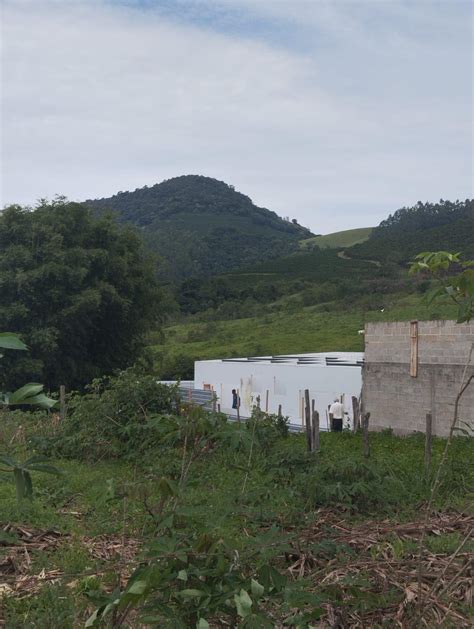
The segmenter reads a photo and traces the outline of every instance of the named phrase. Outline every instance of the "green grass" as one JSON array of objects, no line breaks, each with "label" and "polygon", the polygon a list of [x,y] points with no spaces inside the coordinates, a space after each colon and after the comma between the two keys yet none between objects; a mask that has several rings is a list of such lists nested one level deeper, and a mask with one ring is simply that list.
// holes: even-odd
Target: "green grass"
[{"label": "green grass", "polygon": [[300,246],[303,250],[314,244],[321,248],[340,248],[349,247],[363,242],[367,240],[373,230],[373,226],[366,228],[358,228],[336,232],[305,239],[300,241]]},{"label": "green grass", "polygon": [[[8,628],[39,627],[72,629],[81,626],[96,605],[89,593],[99,587],[114,587],[119,570],[124,568],[117,556],[101,559],[91,557],[88,548],[91,541],[104,534],[113,536],[119,546],[124,537],[138,540],[145,547],[159,540],[163,534],[145,507],[143,492],[148,494],[148,504],[155,508],[159,501],[158,479],[180,473],[181,448],[164,447],[137,462],[122,461],[87,463],[75,460],[58,460],[53,462],[65,472],[60,478],[34,473],[35,501],[17,506],[13,484],[8,474],[0,474],[1,524],[9,523],[62,531],[64,538],[57,548],[30,550],[31,574],[59,569],[58,579],[51,584],[46,582],[33,597],[3,599],[3,610]],[[356,470],[363,464],[361,435],[322,433],[321,454],[317,461],[305,458],[305,438],[300,434],[276,441],[264,449],[256,448],[250,469],[246,490],[242,491],[249,454],[218,445],[195,462],[179,500],[177,525],[180,532],[191,537],[198,532],[224,540],[238,550],[242,558],[272,526],[276,526],[282,535],[301,540],[322,557],[315,568],[315,577],[310,571],[302,587],[319,588],[318,574],[327,559],[333,562],[328,567],[351,565],[358,552],[338,540],[336,530],[327,529],[326,538],[315,544],[307,530],[318,523],[318,504],[313,501],[318,494],[317,474],[327,466],[354,465]],[[368,522],[368,534],[374,518],[404,520],[418,517],[418,507],[427,497],[427,487],[422,478],[424,438],[420,435],[400,439],[387,432],[371,434],[371,467],[382,470],[389,466],[394,481],[377,490],[379,503],[370,507],[373,492],[380,485],[358,485],[359,474],[338,483],[337,493],[318,498],[329,505],[346,507],[337,517],[349,526]],[[472,481],[471,446],[467,439],[455,439],[437,508],[467,508],[466,498],[460,488]],[[428,537],[428,549],[435,553],[453,552],[460,540],[458,533]],[[19,419],[5,420],[0,442],[0,450],[15,449],[19,459],[27,455],[25,445],[9,445]],[[386,540],[400,559],[416,551],[416,543],[405,539],[400,544],[389,535]],[[440,460],[445,441],[435,438],[433,442],[433,466]],[[350,505],[363,505],[369,499],[366,510],[351,512]],[[28,434],[37,430],[22,419]],[[141,550],[133,563],[140,561]],[[363,502],[354,502],[356,494]],[[381,539],[380,550],[386,547]]]},{"label": "green grass", "polygon": [[285,300],[280,304],[281,310],[243,319],[203,322],[189,321],[167,327],[164,334],[165,344],[152,344],[152,349],[161,360],[169,360],[179,356],[186,356],[196,359],[207,359],[254,355],[264,355],[337,351],[364,351],[364,337],[358,333],[368,321],[383,321],[443,318],[452,318],[456,310],[450,306],[426,306],[420,296],[389,295],[369,297],[369,305],[364,305],[364,301],[331,303],[305,307],[297,295]]}]

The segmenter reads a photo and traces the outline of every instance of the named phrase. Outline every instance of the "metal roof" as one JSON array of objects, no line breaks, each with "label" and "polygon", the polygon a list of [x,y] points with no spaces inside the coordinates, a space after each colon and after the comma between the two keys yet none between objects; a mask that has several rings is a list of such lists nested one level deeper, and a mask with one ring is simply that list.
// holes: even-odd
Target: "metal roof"
[{"label": "metal roof", "polygon": [[287,365],[308,365],[333,366],[349,366],[362,367],[364,359],[364,353],[360,352],[327,352],[325,353],[313,353],[285,355],[259,356],[253,356],[241,358],[229,358],[206,361],[199,361],[197,362],[230,363],[256,363],[272,365],[276,365],[280,364]]}]

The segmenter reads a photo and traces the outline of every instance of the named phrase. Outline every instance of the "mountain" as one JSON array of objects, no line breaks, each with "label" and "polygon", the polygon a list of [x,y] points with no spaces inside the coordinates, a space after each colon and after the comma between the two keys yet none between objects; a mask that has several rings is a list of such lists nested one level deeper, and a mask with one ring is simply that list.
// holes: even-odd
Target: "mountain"
[{"label": "mountain", "polygon": [[[412,208],[401,208],[373,229],[343,231],[329,235],[330,241],[325,247],[315,244],[323,236],[302,240],[298,251],[256,264],[244,266],[232,272],[209,278],[204,281],[190,280],[183,282],[177,292],[177,299],[183,313],[192,314],[214,308],[218,316],[233,317],[245,316],[248,312],[253,316],[263,304],[282,302],[290,296],[298,296],[294,306],[316,305],[330,301],[339,302],[346,307],[357,295],[371,302],[384,301],[384,295],[396,293],[407,294],[427,289],[422,277],[410,277],[407,272],[408,263],[420,252],[430,250],[445,250],[462,253],[467,257],[474,257],[474,202],[469,200],[461,203],[441,202],[437,204],[418,204]],[[358,244],[351,244],[365,235],[365,240]]]},{"label": "mountain", "polygon": [[293,221],[282,220],[275,212],[255,206],[249,197],[236,191],[233,186],[212,178],[196,175],[187,175],[170,179],[158,184],[128,192],[120,192],[112,197],[85,201],[87,205],[102,211],[109,210],[117,214],[118,221],[134,225],[141,230],[146,243],[162,258],[161,274],[170,279],[180,279],[191,276],[213,275],[285,255],[297,250],[299,241],[312,235],[310,231]]}]

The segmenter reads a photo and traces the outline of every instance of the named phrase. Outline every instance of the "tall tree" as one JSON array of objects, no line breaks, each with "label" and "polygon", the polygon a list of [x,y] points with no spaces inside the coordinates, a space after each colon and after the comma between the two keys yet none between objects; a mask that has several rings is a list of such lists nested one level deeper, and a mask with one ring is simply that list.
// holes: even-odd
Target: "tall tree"
[{"label": "tall tree", "polygon": [[126,366],[136,358],[141,349],[145,332],[161,318],[162,295],[156,280],[156,261],[145,254],[139,237],[130,229],[118,227],[110,217],[96,218],[91,211],[80,204],[67,202],[64,198],[59,197],[51,203],[42,202],[33,210],[15,205],[5,208],[0,216],[0,329],[18,331],[32,351],[21,360],[13,362],[3,373],[0,388],[13,388],[26,380],[37,379],[54,388],[63,383],[70,387],[80,387],[95,377]]}]

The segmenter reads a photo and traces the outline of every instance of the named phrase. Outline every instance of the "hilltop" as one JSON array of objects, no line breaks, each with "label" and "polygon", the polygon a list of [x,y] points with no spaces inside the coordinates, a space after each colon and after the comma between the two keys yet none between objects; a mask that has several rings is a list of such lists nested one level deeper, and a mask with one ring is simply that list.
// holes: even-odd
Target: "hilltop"
[{"label": "hilltop", "polygon": [[118,221],[134,225],[140,229],[146,242],[162,259],[161,274],[170,279],[190,276],[213,275],[287,254],[297,249],[300,239],[311,237],[311,232],[294,221],[284,220],[274,212],[254,205],[249,197],[235,190],[233,186],[212,178],[196,175],[186,175],[173,178],[150,187],[146,186],[131,192],[120,192],[112,197],[85,201],[88,205],[102,211],[109,210],[117,214]]},{"label": "hilltop", "polygon": [[315,236],[301,241],[300,245],[302,249],[310,248],[314,245],[320,248],[346,248],[363,242],[368,239],[373,230],[373,227],[365,227],[335,232],[328,234]]}]

